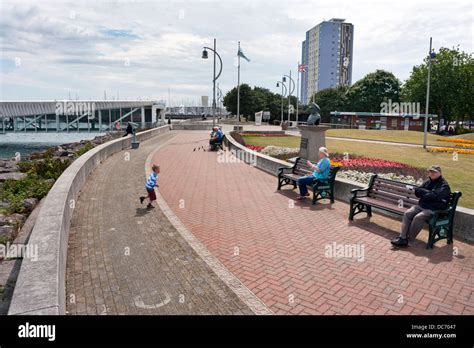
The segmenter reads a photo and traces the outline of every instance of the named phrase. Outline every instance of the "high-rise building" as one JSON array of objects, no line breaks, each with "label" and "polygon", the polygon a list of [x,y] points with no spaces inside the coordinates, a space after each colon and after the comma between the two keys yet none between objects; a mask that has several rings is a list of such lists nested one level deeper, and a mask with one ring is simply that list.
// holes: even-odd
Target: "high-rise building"
[{"label": "high-rise building", "polygon": [[345,19],[334,18],[328,21],[324,21],[306,32],[306,39],[302,43],[302,64],[307,65],[307,72],[301,74],[301,103],[308,104],[312,95],[317,92],[323,89],[346,85],[350,86],[352,81],[353,39],[354,26],[350,23],[345,23]]}]

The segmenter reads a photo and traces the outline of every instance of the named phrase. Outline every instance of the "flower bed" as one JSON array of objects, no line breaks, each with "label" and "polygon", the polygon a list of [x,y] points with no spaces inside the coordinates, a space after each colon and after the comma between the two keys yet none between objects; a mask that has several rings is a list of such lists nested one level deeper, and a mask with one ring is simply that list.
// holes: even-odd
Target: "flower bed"
[{"label": "flower bed", "polygon": [[[368,184],[369,181],[373,173],[354,171],[356,170],[340,170],[336,177],[354,181],[362,183]],[[419,178],[418,179],[410,175],[401,175],[393,173],[378,173],[378,176],[386,179],[398,181],[414,185],[421,185],[423,179]]]},{"label": "flower bed", "polygon": [[474,155],[474,149],[455,148],[436,147],[434,148],[430,148],[429,151],[432,152],[445,152],[450,153],[466,154]]},{"label": "flower bed", "polygon": [[261,146],[251,145],[244,145],[251,150],[258,152],[262,152],[260,151],[264,149],[265,148]]},{"label": "flower bed", "polygon": [[418,185],[422,183],[426,170],[398,162],[379,159],[360,157],[355,156],[347,158],[337,153],[332,155],[331,165],[340,166],[341,168],[338,174],[338,177],[362,183],[368,183],[372,175],[376,174],[380,177],[387,179],[404,182],[408,184]]},{"label": "flower bed", "polygon": [[459,143],[470,144],[474,145],[474,140],[463,139],[459,139],[455,138],[454,139],[444,138],[440,138],[436,139],[439,141],[446,142]]}]

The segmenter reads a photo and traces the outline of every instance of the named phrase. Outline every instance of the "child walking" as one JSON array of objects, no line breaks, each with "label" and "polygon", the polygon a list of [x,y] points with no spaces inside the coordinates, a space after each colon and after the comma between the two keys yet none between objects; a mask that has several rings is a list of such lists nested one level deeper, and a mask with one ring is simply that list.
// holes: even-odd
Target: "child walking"
[{"label": "child walking", "polygon": [[[160,172],[160,166],[158,165],[153,165],[152,168],[152,172],[149,176],[147,181],[146,182],[145,187],[148,194],[149,204],[148,202],[147,208],[150,209],[155,207],[151,203],[156,200],[156,195],[154,189],[155,186],[158,187],[160,186],[157,183],[158,175]],[[141,195],[140,200],[141,204],[143,204],[144,200],[148,197],[142,196]]]}]

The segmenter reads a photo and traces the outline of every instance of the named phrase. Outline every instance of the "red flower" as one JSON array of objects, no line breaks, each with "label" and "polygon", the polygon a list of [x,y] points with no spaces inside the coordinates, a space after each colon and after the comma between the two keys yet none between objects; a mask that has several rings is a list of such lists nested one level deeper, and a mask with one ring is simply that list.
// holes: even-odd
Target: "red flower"
[{"label": "red flower", "polygon": [[258,152],[259,152],[265,147],[260,146],[250,145],[244,145],[251,150]]}]

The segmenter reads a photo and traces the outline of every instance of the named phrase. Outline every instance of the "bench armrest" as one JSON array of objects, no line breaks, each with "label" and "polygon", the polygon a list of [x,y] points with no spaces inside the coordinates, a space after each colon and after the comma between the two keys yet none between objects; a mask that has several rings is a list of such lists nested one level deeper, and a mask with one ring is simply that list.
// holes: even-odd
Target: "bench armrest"
[{"label": "bench armrest", "polygon": [[[363,189],[353,189],[350,191],[352,195],[352,198],[360,197],[364,197],[367,196],[369,188],[365,188]],[[362,194],[359,194],[360,193]]]},{"label": "bench armrest", "polygon": [[289,170],[293,170],[293,167],[279,167],[278,170],[279,174],[281,174],[285,171]]},{"label": "bench armrest", "polygon": [[433,214],[430,220],[434,222],[441,216],[439,215],[444,215],[448,216],[453,213],[453,209],[454,208],[450,207],[444,210],[439,210],[433,211]]},{"label": "bench armrest", "polygon": [[452,211],[452,207],[450,207],[444,210],[438,210],[432,212],[435,214],[447,214],[451,212]]}]

